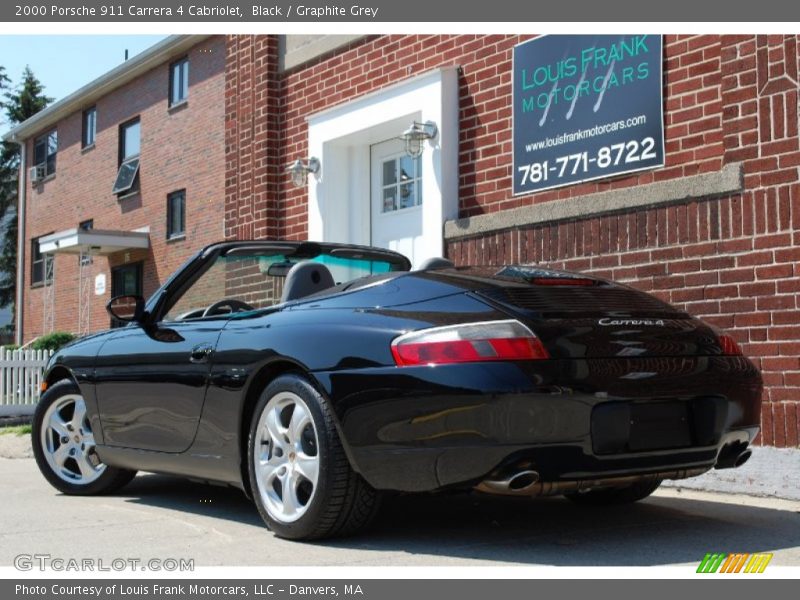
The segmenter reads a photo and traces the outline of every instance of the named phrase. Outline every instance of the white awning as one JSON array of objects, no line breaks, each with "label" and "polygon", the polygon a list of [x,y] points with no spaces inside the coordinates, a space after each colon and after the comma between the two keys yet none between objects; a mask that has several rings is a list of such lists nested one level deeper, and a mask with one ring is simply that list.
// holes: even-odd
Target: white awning
[{"label": "white awning", "polygon": [[106,255],[116,252],[127,250],[149,248],[149,236],[148,232],[132,231],[124,231],[74,228],[47,235],[39,239],[39,249],[42,254],[79,254],[83,252],[95,255]]}]

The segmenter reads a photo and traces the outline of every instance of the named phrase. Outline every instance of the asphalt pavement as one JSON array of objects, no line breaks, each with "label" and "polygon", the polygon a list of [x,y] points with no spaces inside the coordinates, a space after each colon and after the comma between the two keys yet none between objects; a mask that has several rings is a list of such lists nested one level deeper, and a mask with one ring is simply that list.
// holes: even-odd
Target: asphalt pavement
[{"label": "asphalt pavement", "polygon": [[12,565],[15,555],[43,553],[66,558],[192,558],[197,566],[233,565],[342,565],[353,566],[440,565],[444,566],[517,564],[583,566],[654,566],[697,564],[706,552],[774,552],[773,565],[800,566],[800,501],[711,493],[670,488],[659,490],[654,496],[633,506],[598,509],[579,507],[562,498],[536,500],[469,495],[399,496],[389,498],[372,529],[355,538],[299,544],[278,539],[265,529],[252,503],[239,491],[160,475],[142,474],[116,495],[96,497],[64,496],[45,483],[31,458],[0,459],[0,565]]}]

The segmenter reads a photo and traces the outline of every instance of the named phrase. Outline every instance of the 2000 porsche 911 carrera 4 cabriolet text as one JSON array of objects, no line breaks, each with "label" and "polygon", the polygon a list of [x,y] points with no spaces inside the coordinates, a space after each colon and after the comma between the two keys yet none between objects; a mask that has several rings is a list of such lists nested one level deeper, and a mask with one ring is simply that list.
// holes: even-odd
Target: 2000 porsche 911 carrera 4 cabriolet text
[{"label": "2000 porsche 911 carrera 4 cabriolet text", "polygon": [[593,277],[527,265],[457,268],[444,259],[432,259],[413,272],[406,257],[383,249],[329,243],[244,241],[214,244],[197,253],[148,300],[133,296],[114,297],[107,308],[120,327],[82,339],[56,352],[46,370],[46,387],[34,417],[33,442],[38,467],[53,486],[67,494],[111,493],[131,480],[137,470],[175,474],[237,486],[252,497],[267,525],[280,537],[309,539],[348,534],[362,528],[377,511],[381,491],[424,492],[448,490],[529,496],[562,494],[581,504],[615,504],[645,499],[665,479],[679,479],[745,463],[759,425],[761,377],[732,338],[653,297],[629,287]]}]

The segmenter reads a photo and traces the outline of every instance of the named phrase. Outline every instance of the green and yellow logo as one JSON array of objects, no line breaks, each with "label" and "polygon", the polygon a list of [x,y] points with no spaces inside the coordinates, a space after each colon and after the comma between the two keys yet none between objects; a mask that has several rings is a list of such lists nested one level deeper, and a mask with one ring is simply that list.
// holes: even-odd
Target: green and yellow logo
[{"label": "green and yellow logo", "polygon": [[773,553],[735,553],[731,554],[719,553],[707,553],[701,561],[696,571],[698,573],[763,573],[773,557]]}]

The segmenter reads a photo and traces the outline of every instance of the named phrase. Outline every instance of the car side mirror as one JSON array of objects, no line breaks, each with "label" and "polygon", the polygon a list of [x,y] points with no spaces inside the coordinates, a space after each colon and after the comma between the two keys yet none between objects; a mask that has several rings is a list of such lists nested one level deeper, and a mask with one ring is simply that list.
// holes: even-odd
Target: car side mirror
[{"label": "car side mirror", "polygon": [[118,321],[127,322],[143,322],[145,313],[144,308],[144,300],[141,296],[135,295],[125,295],[112,298],[106,305],[106,309],[110,316]]}]

